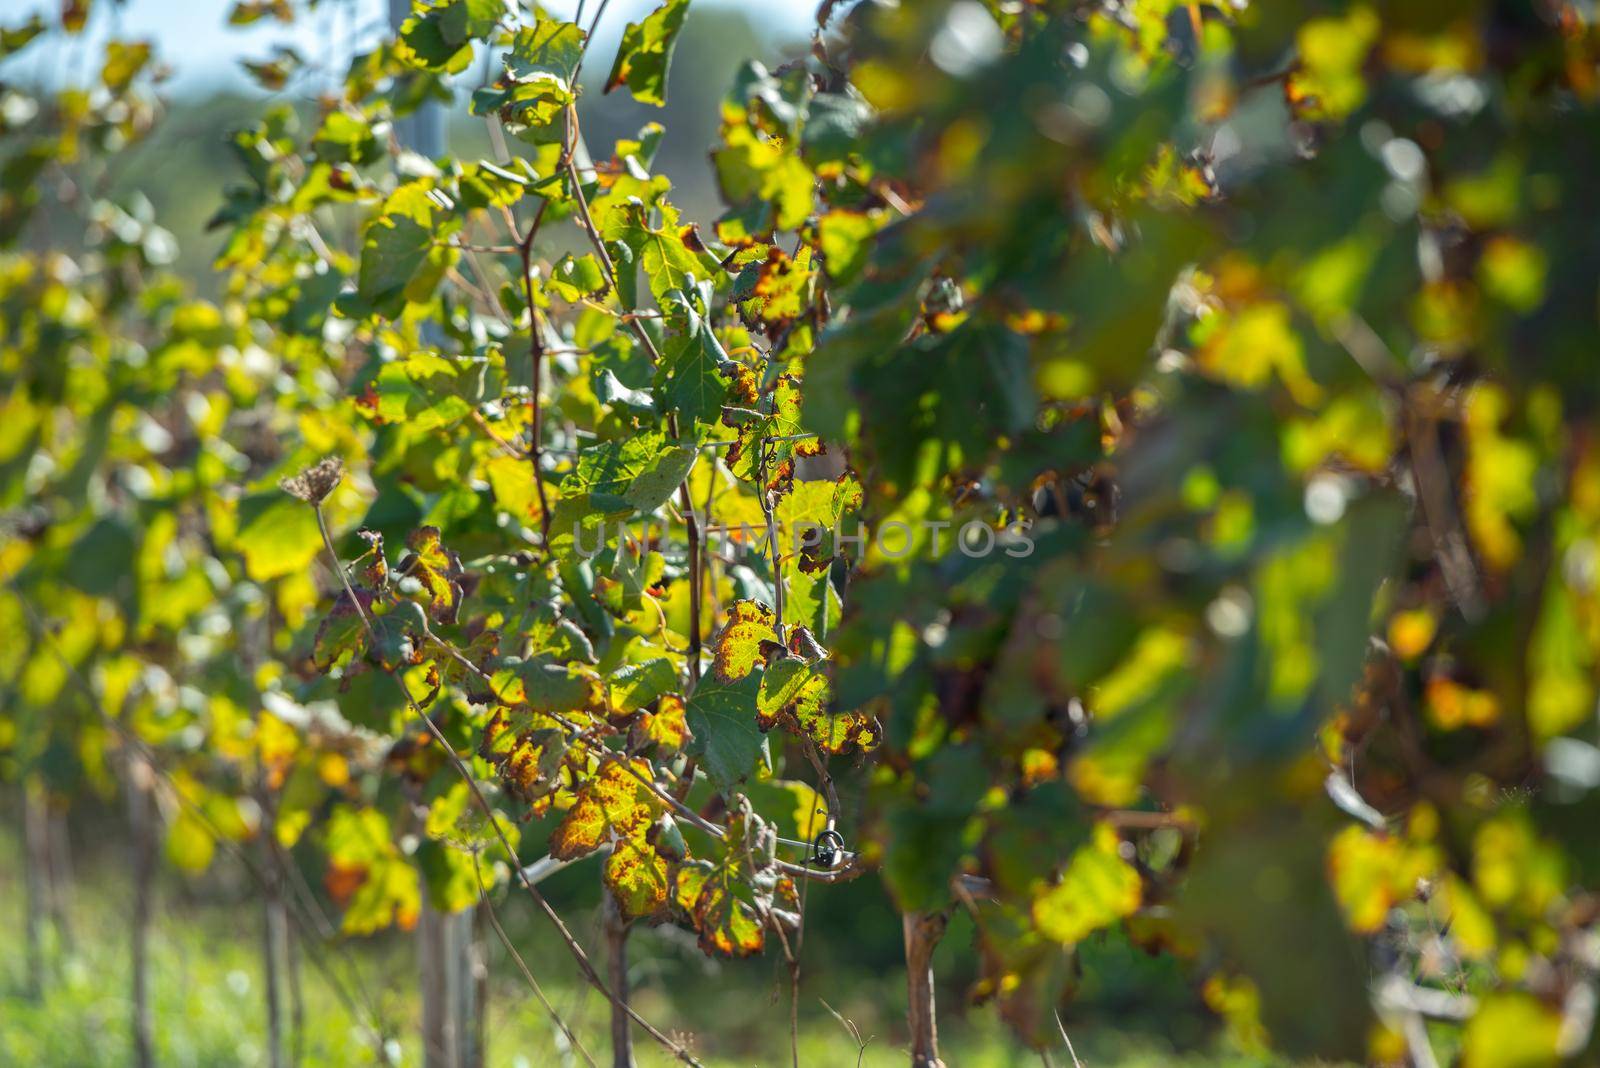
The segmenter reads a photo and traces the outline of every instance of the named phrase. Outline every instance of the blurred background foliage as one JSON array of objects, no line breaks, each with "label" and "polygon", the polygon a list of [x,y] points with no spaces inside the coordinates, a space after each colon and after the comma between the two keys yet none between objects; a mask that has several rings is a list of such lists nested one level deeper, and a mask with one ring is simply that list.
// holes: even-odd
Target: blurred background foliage
[{"label": "blurred background foliage", "polygon": [[[1600,484],[1595,419],[1600,226],[1586,196],[1599,154],[1600,37],[1593,6],[1552,0],[1290,5],[1023,1],[823,4],[813,40],[775,40],[758,10],[666,3],[602,48],[579,13],[468,0],[421,3],[393,39],[360,26],[332,66],[283,50],[246,64],[262,92],[163,100],[160,54],[115,33],[117,4],[75,2],[5,20],[0,155],[0,577],[0,763],[19,830],[6,897],[25,901],[0,1051],[36,1063],[95,1062],[62,1021],[81,1010],[131,1024],[111,1063],[281,1062],[286,1018],[308,1064],[415,1057],[419,1009],[392,977],[428,969],[409,930],[499,911],[537,975],[574,975],[562,943],[521,909],[524,865],[610,855],[551,875],[545,890],[595,950],[629,920],[634,1005],[710,1057],[848,1063],[857,1050],[840,1015],[876,1037],[861,1063],[938,1062],[899,967],[913,930],[930,931],[950,1064],[1299,1058],[1492,1068],[1595,1060]],[[910,554],[831,541],[781,557],[702,525],[840,520],[912,528]],[[488,1011],[516,1037],[488,1044],[497,1064],[574,1057],[543,1012],[532,1016],[514,960],[495,958]],[[260,1040],[213,1032],[214,1017],[261,983],[272,1025]],[[120,891],[61,905],[73,880],[125,868],[130,954],[118,956]],[[195,935],[247,904],[264,931],[259,950]],[[805,858],[821,811],[847,836],[840,870]],[[318,16],[289,2],[232,4],[238,24]],[[673,518],[660,538],[605,537],[607,519]],[[423,116],[448,103],[444,146],[418,154]],[[803,1044],[784,1035],[793,958]],[[582,1010],[576,980],[551,979],[568,1019]],[[962,552],[969,527],[1006,551]],[[598,1046],[604,997],[578,1029]]]}]

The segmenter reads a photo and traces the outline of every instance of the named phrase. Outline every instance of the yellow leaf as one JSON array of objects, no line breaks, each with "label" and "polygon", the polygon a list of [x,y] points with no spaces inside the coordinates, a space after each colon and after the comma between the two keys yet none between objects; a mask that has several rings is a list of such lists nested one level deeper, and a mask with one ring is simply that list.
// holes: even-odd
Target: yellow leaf
[{"label": "yellow leaf", "polygon": [[1398,886],[1403,858],[1403,844],[1390,836],[1374,834],[1360,827],[1351,826],[1338,833],[1329,845],[1327,861],[1335,897],[1351,929],[1361,933],[1372,933],[1381,928],[1388,913],[1401,892]]},{"label": "yellow leaf", "polygon": [[1135,912],[1142,901],[1142,885],[1137,871],[1119,856],[1120,839],[1108,825],[1096,826],[1091,842],[1076,851],[1058,883],[1046,889],[1033,900],[1032,918],[1042,934],[1064,944],[1076,943],[1091,933]]},{"label": "yellow leaf", "polygon": [[652,773],[647,761],[637,760],[632,763],[632,770],[620,760],[610,760],[580,789],[576,802],[550,837],[550,852],[553,857],[564,860],[573,859],[590,853],[611,835],[621,838],[642,835],[661,809],[661,804],[639,776],[649,777]]},{"label": "yellow leaf", "polygon": [[1505,993],[1487,997],[1478,1012],[1466,1026],[1463,1068],[1534,1068],[1558,1063],[1557,1043],[1561,1025],[1560,1015],[1527,994]]},{"label": "yellow leaf", "polygon": [[1321,390],[1305,371],[1303,344],[1291,325],[1289,307],[1277,301],[1265,301],[1249,305],[1231,314],[1220,313],[1200,331],[1203,340],[1197,355],[1198,364],[1205,372],[1231,385],[1250,390],[1262,388],[1275,372],[1295,400],[1306,406],[1319,401]]},{"label": "yellow leaf", "polygon": [[1390,620],[1387,632],[1388,642],[1393,652],[1403,660],[1410,661],[1421,655],[1433,641],[1437,628],[1437,621],[1432,612],[1425,608],[1397,612]]},{"label": "yellow leaf", "polygon": [[1537,457],[1531,445],[1501,434],[1500,427],[1510,405],[1506,394],[1494,385],[1480,384],[1472,388],[1465,406],[1464,423],[1468,445],[1465,510],[1467,525],[1486,565],[1495,571],[1503,571],[1521,555],[1521,539],[1513,523],[1530,516],[1537,507],[1536,483]]}]

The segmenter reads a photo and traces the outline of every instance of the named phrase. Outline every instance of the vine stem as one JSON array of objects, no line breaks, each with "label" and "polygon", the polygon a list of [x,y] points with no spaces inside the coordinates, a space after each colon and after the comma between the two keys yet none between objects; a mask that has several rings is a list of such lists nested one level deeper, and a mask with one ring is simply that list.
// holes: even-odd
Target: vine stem
[{"label": "vine stem", "polygon": [[769,439],[764,437],[759,440],[757,447],[757,489],[766,527],[767,539],[771,562],[774,594],[775,632],[781,645],[787,640],[785,630],[783,578],[781,572],[779,540],[767,477],[769,453]]},{"label": "vine stem", "polygon": [[[563,920],[527,876],[517,860],[517,854],[472,772],[430,717],[421,709],[399,670],[385,666],[384,670],[399,687],[409,707],[421,722],[465,783],[506,853],[516,880],[555,927],[587,982],[683,1063],[701,1068],[701,1063],[686,1049],[657,1028],[611,991],[596,971],[586,952]],[[370,638],[376,643],[377,635],[369,616],[361,606],[335,549],[319,503],[312,502],[311,506],[315,512],[326,550],[347,595],[356,606]]]},{"label": "vine stem", "polygon": [[938,1051],[935,992],[932,965],[932,955],[947,926],[948,918],[944,912],[912,912],[902,915],[907,967],[908,999],[907,1013],[911,1036],[912,1068],[945,1068]]},{"label": "vine stem", "polygon": [[607,964],[612,987],[618,998],[612,1009],[610,1025],[613,1055],[613,1068],[634,1068],[632,1036],[627,1017],[621,1010],[629,1001],[629,985],[627,944],[632,924],[623,914],[616,896],[609,888],[602,885],[602,926],[607,949]]}]

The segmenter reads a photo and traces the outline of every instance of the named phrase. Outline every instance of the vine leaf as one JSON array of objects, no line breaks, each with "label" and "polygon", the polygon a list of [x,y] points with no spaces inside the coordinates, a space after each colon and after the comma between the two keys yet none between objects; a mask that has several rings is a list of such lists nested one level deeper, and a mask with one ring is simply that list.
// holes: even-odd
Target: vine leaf
[{"label": "vine leaf", "polygon": [[761,643],[775,641],[774,615],[771,609],[761,603],[746,600],[736,602],[730,606],[728,620],[713,642],[713,669],[717,678],[725,682],[732,682],[747,677],[763,657]]},{"label": "vine leaf", "polygon": [[757,723],[763,732],[780,723],[797,736],[810,738],[824,752],[837,755],[856,750],[866,752],[876,747],[882,737],[882,729],[876,718],[861,711],[833,712],[828,709],[832,695],[829,680],[822,669],[792,656],[776,660],[762,672],[757,699]]},{"label": "vine leaf", "polygon": [[691,278],[707,279],[715,276],[718,262],[711,257],[701,258],[687,245],[678,229],[679,217],[677,210],[663,200],[655,206],[662,223],[657,227],[648,221],[649,206],[634,198],[616,205],[602,217],[601,232],[606,241],[616,243],[630,250],[632,261],[642,267],[652,295],[664,311],[668,311],[669,295],[674,291],[687,292],[693,289]]},{"label": "vine leaf", "polygon": [[663,694],[658,701],[656,711],[643,714],[635,729],[640,740],[655,743],[664,753],[681,750],[691,737],[687,723],[685,702],[678,694]]},{"label": "vine leaf", "polygon": [[696,318],[685,334],[669,341],[661,369],[657,377],[657,389],[669,410],[678,412],[683,419],[692,423],[714,421],[728,393],[728,382],[719,369],[729,358],[709,326]]},{"label": "vine leaf", "polygon": [[567,713],[602,707],[603,688],[597,673],[583,665],[556,662],[542,655],[522,660],[509,660],[492,675],[492,686],[496,697],[507,705],[525,705],[529,710],[539,713]]},{"label": "vine leaf", "polygon": [[701,766],[717,789],[726,790],[747,776],[754,768],[762,752],[763,740],[755,720],[755,713],[758,678],[748,675],[738,680],[726,680],[714,674],[702,679],[687,702],[686,721],[693,738],[689,751],[700,758]]},{"label": "vine leaf", "polygon": [[[341,591],[333,608],[320,622],[314,641],[312,660],[318,671],[326,672],[334,667],[348,664],[358,654],[366,639],[366,625],[347,594]],[[364,608],[371,603],[371,592],[357,589],[355,594]]]},{"label": "vine leaf", "polygon": [[448,246],[447,238],[460,226],[460,220],[444,215],[430,195],[429,183],[419,180],[404,184],[391,193],[381,212],[365,228],[355,296],[384,318],[397,318],[407,302],[421,303],[429,298],[446,269],[459,255]]},{"label": "vine leaf", "polygon": [[771,829],[751,812],[748,800],[740,797],[728,822],[728,833],[714,861],[689,861],[679,866],[674,886],[674,902],[690,916],[698,932],[700,947],[707,953],[741,958],[761,951],[764,946],[766,924],[777,882],[776,871],[772,864],[773,837]]},{"label": "vine leaf", "polygon": [[677,672],[671,661],[665,658],[657,658],[642,663],[626,665],[610,675],[607,681],[610,694],[609,710],[613,717],[626,716],[641,709],[678,686]]},{"label": "vine leaf", "polygon": [[572,497],[586,492],[591,507],[603,512],[621,514],[635,511],[648,514],[665,503],[694,466],[698,453],[694,447],[671,442],[658,431],[633,436],[624,441],[606,441],[583,449],[574,469],[563,482],[562,491]]},{"label": "vine leaf", "polygon": [[252,495],[240,503],[240,523],[236,545],[244,557],[246,572],[253,581],[261,582],[308,570],[322,550],[321,537],[313,511],[295,499],[276,493]]},{"label": "vine leaf", "polygon": [[493,85],[481,87],[472,95],[471,108],[473,114],[498,114],[514,132],[536,141],[553,137],[552,127],[564,108],[576,98],[576,90],[573,81],[583,54],[585,35],[577,25],[542,16],[535,25],[519,29],[504,60],[505,75]]},{"label": "vine leaf", "polygon": [[460,583],[462,570],[457,556],[442,546],[439,528],[428,526],[413,531],[406,541],[410,552],[402,564],[400,572],[402,576],[416,579],[426,596],[428,610],[436,618],[445,622],[454,622],[458,611],[462,594]]},{"label": "vine leaf", "polygon": [[492,33],[504,8],[497,0],[449,0],[408,17],[401,25],[399,55],[404,61],[427,70],[459,74],[470,65],[472,57],[471,39]]},{"label": "vine leaf", "polygon": [[1103,824],[1096,827],[1092,840],[1074,853],[1059,881],[1035,898],[1032,907],[1033,921],[1043,935],[1065,944],[1074,944],[1093,932],[1135,912],[1142,901],[1142,885],[1138,872],[1119,855],[1120,842],[1113,828]]},{"label": "vine leaf", "polygon": [[639,777],[647,779],[653,774],[647,761],[632,760],[631,769],[619,758],[609,760],[579,789],[577,800],[551,835],[549,848],[552,856],[561,860],[573,860],[591,853],[611,837],[622,840],[642,837],[663,809],[661,803]]},{"label": "vine leaf", "polygon": [[642,835],[621,839],[616,843],[603,868],[603,881],[615,896],[624,915],[631,919],[652,918],[664,911],[669,901],[670,875],[667,861]]},{"label": "vine leaf", "polygon": [[674,49],[689,6],[689,0],[666,0],[659,8],[640,23],[630,23],[625,31],[604,91],[608,93],[625,84],[634,97],[641,102],[661,107],[666,103],[667,78]]}]

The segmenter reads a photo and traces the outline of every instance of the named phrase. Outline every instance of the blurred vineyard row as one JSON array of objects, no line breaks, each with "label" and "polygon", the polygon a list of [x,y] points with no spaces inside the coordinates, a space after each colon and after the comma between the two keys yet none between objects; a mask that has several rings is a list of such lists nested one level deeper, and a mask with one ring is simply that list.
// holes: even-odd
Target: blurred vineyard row
[{"label": "blurred vineyard row", "polygon": [[[0,51],[0,609],[0,765],[20,831],[26,988],[52,984],[51,889],[125,848],[129,1062],[182,1059],[159,1045],[157,1009],[160,899],[223,879],[260,927],[261,1060],[294,1064],[305,970],[355,1027],[359,1058],[465,1067],[482,1061],[496,971],[572,1063],[865,1058],[872,1043],[813,993],[895,972],[894,1057],[918,1067],[1079,1059],[1070,1035],[1124,1029],[1177,1054],[1500,1068],[1594,1061],[1600,984],[1597,673],[1600,650],[1600,223],[1587,194],[1600,162],[1600,30],[1592,3],[1480,0],[1304,4],[1049,0],[821,3],[812,39],[762,63],[753,24],[674,0],[608,15],[608,3],[416,0],[328,66],[287,47],[245,65],[265,96],[231,103],[199,181],[164,177],[197,151],[164,95],[161,51],[118,35],[117,3],[78,1],[4,17]],[[640,969],[663,946],[696,947],[708,992],[769,982],[772,996],[718,1022]],[[402,1024],[369,994],[362,947],[400,945],[420,1006]],[[232,24],[294,26],[318,1],[221,4]],[[95,57],[58,79],[17,76],[42,49],[95,40]],[[992,1021],[939,1045],[957,1002]],[[593,998],[603,1031],[545,985]]]}]

